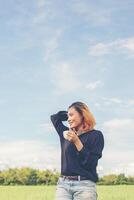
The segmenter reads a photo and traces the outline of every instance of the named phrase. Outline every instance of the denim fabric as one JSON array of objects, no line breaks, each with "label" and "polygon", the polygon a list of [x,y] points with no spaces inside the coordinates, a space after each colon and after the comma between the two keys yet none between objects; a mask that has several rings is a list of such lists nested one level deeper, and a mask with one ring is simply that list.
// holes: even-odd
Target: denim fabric
[{"label": "denim fabric", "polygon": [[61,177],[60,177],[57,183],[56,192],[56,200],[97,200],[96,184],[93,182],[89,180],[75,181],[77,180],[68,180]]}]

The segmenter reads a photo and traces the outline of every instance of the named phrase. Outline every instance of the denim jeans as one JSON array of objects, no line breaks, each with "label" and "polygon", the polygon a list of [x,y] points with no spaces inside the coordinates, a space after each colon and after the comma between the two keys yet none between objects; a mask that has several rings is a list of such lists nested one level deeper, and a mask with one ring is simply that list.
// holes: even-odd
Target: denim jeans
[{"label": "denim jeans", "polygon": [[56,192],[56,200],[97,200],[96,184],[93,182],[89,180],[83,180],[79,181],[73,180],[68,180],[61,177],[60,177],[57,183]]}]

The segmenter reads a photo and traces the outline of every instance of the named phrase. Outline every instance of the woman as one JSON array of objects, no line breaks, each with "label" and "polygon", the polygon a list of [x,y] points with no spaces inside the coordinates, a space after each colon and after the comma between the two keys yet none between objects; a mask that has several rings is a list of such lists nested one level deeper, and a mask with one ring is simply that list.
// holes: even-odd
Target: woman
[{"label": "woman", "polygon": [[[99,160],[102,156],[102,152],[104,145],[104,141],[103,134],[98,130],[94,129],[95,124],[95,120],[87,105],[81,102],[75,102],[69,106],[68,111],[61,111],[51,116],[51,120],[60,138],[61,148],[61,175],[58,181],[56,191],[56,200],[97,200],[96,183],[98,181],[98,177],[96,172],[96,168]],[[69,125],[69,128],[64,125],[61,121],[68,121]]]}]

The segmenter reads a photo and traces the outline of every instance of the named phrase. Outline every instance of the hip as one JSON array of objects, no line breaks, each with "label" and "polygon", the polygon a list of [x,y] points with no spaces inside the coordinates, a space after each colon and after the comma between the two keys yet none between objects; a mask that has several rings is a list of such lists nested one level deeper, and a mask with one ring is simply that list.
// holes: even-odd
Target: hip
[{"label": "hip", "polygon": [[65,196],[67,197],[68,195],[68,198],[65,198],[66,199],[70,200],[75,199],[91,200],[96,200],[98,195],[97,194],[96,187],[96,183],[92,182],[94,181],[86,180],[72,180],[64,179],[64,177],[59,177],[57,184],[56,191],[56,200],[64,200],[64,199]]},{"label": "hip", "polygon": [[78,179],[74,179],[67,176],[62,176],[60,177],[59,178],[57,184],[58,185],[62,185],[66,184],[64,185],[68,184],[66,185],[77,186],[84,186],[87,187],[85,186],[90,187],[96,187],[96,183],[90,180],[86,179],[80,179],[78,176]]}]

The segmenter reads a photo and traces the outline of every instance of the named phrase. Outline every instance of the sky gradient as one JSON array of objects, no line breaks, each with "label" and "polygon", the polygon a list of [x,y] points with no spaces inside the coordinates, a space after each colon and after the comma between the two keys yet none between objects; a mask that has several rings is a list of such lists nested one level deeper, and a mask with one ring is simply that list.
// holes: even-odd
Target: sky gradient
[{"label": "sky gradient", "polygon": [[47,168],[60,170],[60,151],[59,138],[50,121],[50,115],[60,110],[66,110],[70,104],[76,101],[82,101],[86,103],[95,117],[97,123],[96,128],[103,132],[105,139],[105,147],[103,153],[103,158],[99,161],[98,170],[99,175],[114,173],[124,173],[127,175],[134,175],[133,143],[134,139],[134,78],[134,28],[133,24],[134,12],[134,2],[131,0],[108,1],[104,0],[98,1],[82,0],[31,0],[27,1],[13,0],[0,1],[0,53],[1,57],[0,62],[0,163],[0,169],[11,167],[31,166],[31,167],[43,169]]}]

